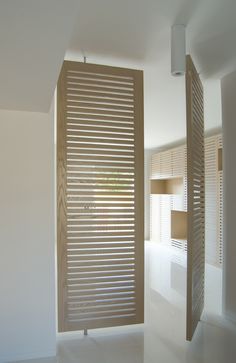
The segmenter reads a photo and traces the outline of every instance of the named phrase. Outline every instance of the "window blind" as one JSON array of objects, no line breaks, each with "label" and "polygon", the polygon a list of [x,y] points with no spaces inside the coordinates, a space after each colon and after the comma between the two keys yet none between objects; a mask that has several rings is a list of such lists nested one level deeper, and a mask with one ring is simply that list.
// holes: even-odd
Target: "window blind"
[{"label": "window blind", "polygon": [[58,82],[57,115],[58,119],[57,140],[57,168],[58,218],[57,222],[58,254],[58,321],[59,331],[67,331],[139,323],[143,322],[144,227],[143,204],[143,98],[142,71],[65,61]]}]

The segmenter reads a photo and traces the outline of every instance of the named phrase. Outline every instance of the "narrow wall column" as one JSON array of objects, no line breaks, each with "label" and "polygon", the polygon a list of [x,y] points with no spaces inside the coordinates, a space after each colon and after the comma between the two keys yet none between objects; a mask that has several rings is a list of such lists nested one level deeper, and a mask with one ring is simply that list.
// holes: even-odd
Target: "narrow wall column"
[{"label": "narrow wall column", "polygon": [[236,286],[235,282],[236,272],[236,71],[224,77],[221,82],[222,98],[223,145],[223,163],[224,207],[224,222],[223,226],[224,232],[224,252],[223,275],[223,312],[226,317],[232,320],[236,321]]},{"label": "narrow wall column", "polygon": [[0,110],[0,225],[0,363],[56,355],[55,299],[55,278],[54,209],[53,114]]}]

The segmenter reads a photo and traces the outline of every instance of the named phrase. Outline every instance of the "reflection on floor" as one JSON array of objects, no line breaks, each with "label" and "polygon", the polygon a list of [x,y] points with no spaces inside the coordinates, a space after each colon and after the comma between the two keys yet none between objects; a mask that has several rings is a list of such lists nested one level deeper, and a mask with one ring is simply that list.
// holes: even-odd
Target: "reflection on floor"
[{"label": "reflection on floor", "polygon": [[137,326],[113,328],[90,331],[88,336],[84,337],[81,333],[67,334],[58,338],[58,354],[56,358],[27,361],[30,363],[142,363],[236,363],[236,327],[221,317],[221,270],[212,266],[206,265],[206,301],[204,314],[191,343],[185,341],[186,275],[186,256],[181,252],[146,241],[146,251],[145,324]]}]

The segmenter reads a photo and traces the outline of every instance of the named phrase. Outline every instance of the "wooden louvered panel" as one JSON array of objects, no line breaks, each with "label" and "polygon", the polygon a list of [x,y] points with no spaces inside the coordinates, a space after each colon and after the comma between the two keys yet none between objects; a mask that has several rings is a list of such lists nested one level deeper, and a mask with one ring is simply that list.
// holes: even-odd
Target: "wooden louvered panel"
[{"label": "wooden louvered panel", "polygon": [[215,136],[206,139],[205,142],[205,222],[205,228],[206,250],[206,261],[213,264],[217,264],[217,236],[216,223],[218,210],[217,203],[217,157],[216,159],[217,151],[217,141]]},{"label": "wooden louvered panel", "polygon": [[219,173],[218,196],[219,196],[219,213],[218,220],[219,218],[218,225],[218,262],[221,266],[223,262],[223,173],[221,170]]},{"label": "wooden louvered panel", "polygon": [[[222,162],[223,161],[218,159],[218,173],[217,177],[218,197],[217,196],[218,202],[218,219],[217,226],[218,232],[217,230],[218,240],[218,261],[219,265],[222,265],[223,261],[223,177]],[[223,149],[222,137],[220,134],[217,139],[217,151],[220,150],[222,151]],[[217,154],[219,158],[219,154],[217,153]],[[221,157],[222,159],[222,154]]]},{"label": "wooden louvered panel", "polygon": [[184,187],[184,193],[183,210],[186,211],[187,211],[188,204],[187,201],[187,148],[188,147],[184,146],[184,151],[183,149],[184,157],[184,174],[183,172],[184,177],[183,181]]},{"label": "wooden louvered panel", "polygon": [[143,322],[143,248],[144,242],[143,219],[143,122],[142,72],[73,62],[64,62],[58,85],[58,279],[59,331],[77,330],[137,323]]},{"label": "wooden louvered panel", "polygon": [[205,191],[204,180],[204,125],[203,102],[203,90],[201,82],[190,56],[186,57],[186,93],[187,115],[187,167],[188,189],[188,231],[187,238],[188,242],[187,261],[187,339],[191,340],[198,323],[201,317],[204,305],[204,286],[205,264],[205,210],[204,195]]}]

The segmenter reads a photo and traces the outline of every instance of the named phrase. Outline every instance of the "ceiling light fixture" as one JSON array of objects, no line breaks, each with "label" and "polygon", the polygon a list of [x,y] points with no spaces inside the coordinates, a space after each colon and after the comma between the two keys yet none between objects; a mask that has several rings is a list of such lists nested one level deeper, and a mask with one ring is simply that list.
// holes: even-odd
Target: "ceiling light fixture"
[{"label": "ceiling light fixture", "polygon": [[186,29],[184,25],[173,25],[171,29],[171,72],[173,76],[182,76],[185,74],[186,58],[186,42],[185,29]]}]

